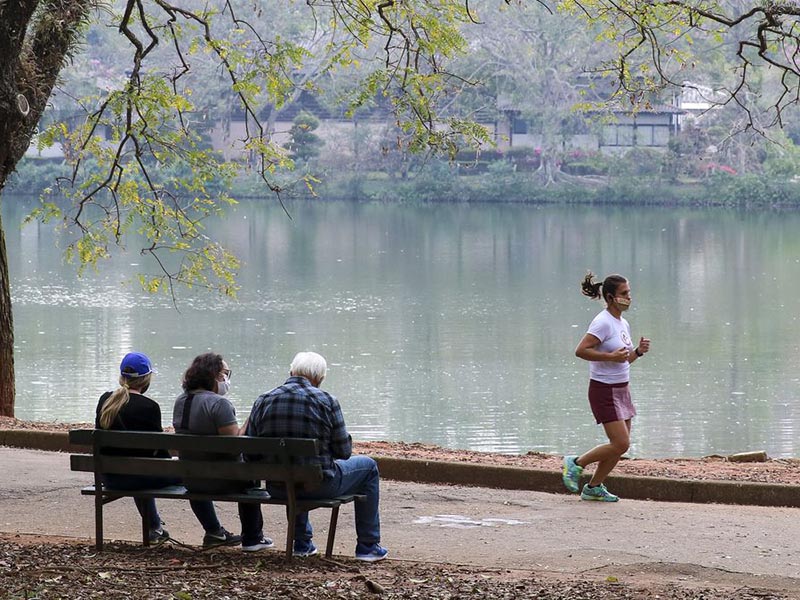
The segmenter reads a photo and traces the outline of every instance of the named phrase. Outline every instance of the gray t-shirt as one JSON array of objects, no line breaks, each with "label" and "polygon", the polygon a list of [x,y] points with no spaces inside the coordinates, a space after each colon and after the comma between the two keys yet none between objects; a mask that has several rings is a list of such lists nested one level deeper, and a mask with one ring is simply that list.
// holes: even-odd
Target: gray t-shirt
[{"label": "gray t-shirt", "polygon": [[[218,435],[218,429],[233,424],[238,424],[234,407],[228,399],[213,392],[204,389],[189,393],[184,392],[176,399],[173,411],[173,423],[176,433],[185,434],[208,435]],[[198,479],[185,479],[184,484],[193,491],[202,492],[212,492],[226,489],[236,482]],[[195,460],[241,461],[240,456],[219,453],[199,452],[188,452],[184,451],[180,453],[180,459]],[[185,412],[187,400],[191,394],[192,399],[187,416]]]},{"label": "gray t-shirt", "polygon": [[177,433],[204,435],[217,435],[219,428],[238,423],[235,408],[229,400],[213,392],[205,390],[201,390],[190,393],[193,397],[188,417],[183,413],[189,393],[184,392],[175,401],[173,412],[173,425]]}]

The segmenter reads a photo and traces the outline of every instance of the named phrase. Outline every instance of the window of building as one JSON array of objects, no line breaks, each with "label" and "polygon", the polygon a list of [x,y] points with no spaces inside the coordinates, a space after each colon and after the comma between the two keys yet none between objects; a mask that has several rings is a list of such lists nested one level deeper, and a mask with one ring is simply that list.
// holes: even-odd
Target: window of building
[{"label": "window of building", "polygon": [[633,131],[633,127],[629,125],[617,125],[617,145],[624,146],[632,146],[634,141]]},{"label": "window of building", "polygon": [[618,145],[617,136],[617,125],[607,125],[603,127],[602,135],[603,145],[614,146]]},{"label": "window of building", "polygon": [[653,138],[653,144],[657,146],[666,146],[669,144],[670,134],[670,127],[665,125],[666,126],[660,126],[654,127]]},{"label": "window of building", "polygon": [[654,127],[651,125],[646,125],[644,126],[638,126],[636,129],[636,145],[641,146],[653,146],[653,131]]}]

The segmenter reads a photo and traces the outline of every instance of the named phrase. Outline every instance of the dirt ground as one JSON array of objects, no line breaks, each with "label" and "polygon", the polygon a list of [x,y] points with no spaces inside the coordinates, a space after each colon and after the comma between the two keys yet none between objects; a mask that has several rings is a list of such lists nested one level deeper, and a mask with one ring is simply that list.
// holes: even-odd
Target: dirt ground
[{"label": "dirt ground", "polygon": [[108,544],[104,553],[96,553],[91,545],[63,539],[0,535],[0,600],[84,600],[90,598],[135,598],[139,600],[182,600],[243,598],[260,600],[312,598],[316,600],[338,600],[351,598],[430,599],[481,598],[491,600],[523,599],[556,600],[622,599],[705,600],[784,600],[792,596],[750,587],[716,586],[712,588],[688,584],[677,578],[673,583],[644,577],[641,584],[622,584],[611,577],[600,579],[590,574],[573,575],[492,569],[402,561],[387,561],[367,565],[351,560],[327,560],[318,556],[286,563],[278,551],[246,556],[234,549],[219,549],[203,552],[169,543],[151,549],[125,544]]}]

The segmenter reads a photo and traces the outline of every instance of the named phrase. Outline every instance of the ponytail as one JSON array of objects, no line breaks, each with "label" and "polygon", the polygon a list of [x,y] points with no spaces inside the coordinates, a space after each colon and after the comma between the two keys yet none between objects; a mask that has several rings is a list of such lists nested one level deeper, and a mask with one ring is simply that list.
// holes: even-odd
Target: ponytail
[{"label": "ponytail", "polygon": [[581,284],[581,290],[582,294],[592,299],[601,299],[601,294],[602,282],[593,282],[594,274],[589,270]]},{"label": "ponytail", "polygon": [[151,373],[146,375],[137,377],[120,376],[119,381],[120,387],[115,390],[107,399],[103,404],[100,414],[99,422],[101,429],[110,429],[120,412],[128,402],[130,398],[130,388],[144,392],[148,389],[150,383]]},{"label": "ponytail", "polygon": [[594,282],[594,275],[590,270],[581,283],[581,290],[583,295],[593,299],[606,299],[610,296],[614,297],[620,285],[627,283],[627,279],[621,275],[615,274],[609,275],[601,282]]}]

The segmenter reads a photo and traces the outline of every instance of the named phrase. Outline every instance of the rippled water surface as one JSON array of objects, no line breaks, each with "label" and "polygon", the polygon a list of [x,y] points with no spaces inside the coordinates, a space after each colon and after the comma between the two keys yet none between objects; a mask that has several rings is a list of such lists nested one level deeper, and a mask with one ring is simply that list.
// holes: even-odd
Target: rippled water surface
[{"label": "rippled water surface", "polygon": [[182,372],[196,354],[212,349],[225,355],[234,369],[232,398],[243,420],[257,395],[283,382],[294,352],[311,348],[325,355],[330,365],[326,388],[339,397],[354,438],[429,442],[451,447],[508,452],[575,452],[604,439],[600,428],[593,423],[586,399],[588,364],[574,357],[573,350],[600,305],[581,296],[578,285],[587,268],[601,274],[619,272],[630,277],[635,302],[628,316],[636,339],[643,334],[653,339],[651,353],[632,368],[632,390],[638,409],[631,452],[635,456],[694,456],[764,448],[773,456],[800,455],[797,300],[800,290],[800,215],[687,210],[564,207],[299,203],[290,206],[292,221],[270,200],[242,202],[210,230],[233,247],[244,261],[237,301],[182,290],[177,311],[168,297],[144,295],[133,281],[137,273],[155,268],[131,249],[80,279],[60,255],[61,235],[48,225],[18,226],[30,206],[23,200],[5,197],[3,211],[12,275],[16,334],[17,416],[22,419],[91,421],[97,397],[115,384],[118,361],[131,348],[149,353],[159,372],[149,395],[160,402],[166,425]]}]

